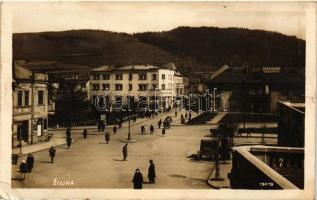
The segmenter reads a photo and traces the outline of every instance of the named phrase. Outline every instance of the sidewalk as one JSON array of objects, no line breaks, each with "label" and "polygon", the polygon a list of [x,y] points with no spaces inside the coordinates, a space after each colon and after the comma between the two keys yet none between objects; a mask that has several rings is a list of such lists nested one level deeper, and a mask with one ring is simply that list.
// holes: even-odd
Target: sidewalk
[{"label": "sidewalk", "polygon": [[[12,154],[17,154],[21,156],[40,151],[47,149],[48,149],[52,146],[59,146],[64,145],[66,144],[65,133],[66,127],[59,127],[61,128],[53,129],[48,129],[48,132],[53,133],[53,135],[50,141],[40,143],[36,144],[22,146],[22,151],[21,155],[20,154],[20,148],[16,148],[12,149]],[[172,112],[163,113],[159,114],[153,118],[138,118],[136,122],[130,121],[132,127],[133,126],[138,125],[146,122],[153,119],[157,119],[161,118],[163,121],[165,117],[169,115],[172,116],[175,114],[171,111]],[[95,126],[77,126],[70,129],[75,130],[84,130],[84,128],[89,129],[93,129],[97,131],[97,127]],[[122,128],[127,127],[128,127],[128,121],[127,121],[122,124]],[[73,142],[77,141],[81,136],[75,138],[74,136],[75,134],[72,135]],[[113,125],[107,125],[107,127],[113,127]],[[156,123],[152,125],[156,126]]]},{"label": "sidewalk", "polygon": [[44,142],[36,144],[22,146],[22,153],[20,156],[20,148],[16,148],[12,149],[12,154],[19,154],[20,157],[29,153],[32,153],[47,149],[48,149],[52,146],[60,146],[66,144],[65,135],[65,133],[64,132],[60,132],[58,133],[54,133],[54,136],[48,142]]}]

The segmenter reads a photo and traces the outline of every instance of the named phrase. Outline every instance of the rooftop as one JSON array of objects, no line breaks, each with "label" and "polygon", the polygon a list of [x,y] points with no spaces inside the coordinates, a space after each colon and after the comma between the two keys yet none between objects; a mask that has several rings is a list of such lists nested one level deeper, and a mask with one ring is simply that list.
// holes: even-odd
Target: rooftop
[{"label": "rooftop", "polygon": [[304,76],[299,73],[295,73],[295,72],[292,73],[288,72],[274,73],[252,72],[246,72],[246,70],[242,68],[237,69],[231,68],[226,70],[225,70],[220,74],[212,79],[209,80],[209,82],[214,83],[243,83],[241,82],[252,83],[268,82],[272,83],[299,82],[304,82],[305,78]]}]

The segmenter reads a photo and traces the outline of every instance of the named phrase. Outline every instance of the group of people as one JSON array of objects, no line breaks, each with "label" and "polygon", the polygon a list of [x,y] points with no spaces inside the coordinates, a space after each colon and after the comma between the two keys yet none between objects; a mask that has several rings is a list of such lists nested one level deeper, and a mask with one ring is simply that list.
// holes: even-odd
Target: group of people
[{"label": "group of people", "polygon": [[185,117],[182,113],[181,116],[181,124],[185,124],[186,122],[187,119],[189,124],[191,121],[192,115],[190,111],[188,115],[187,111],[185,114]]},{"label": "group of people", "polygon": [[[142,189],[144,181],[143,176],[140,170],[141,169],[136,169],[132,180],[134,187],[134,189]],[[155,182],[156,175],[155,166],[153,160],[151,160],[149,161],[150,165],[148,169],[148,176],[149,184],[154,184]]]},{"label": "group of people", "polygon": [[19,167],[20,168],[20,172],[22,175],[22,180],[25,180],[25,174],[27,173],[31,173],[34,165],[34,158],[32,154],[30,153],[29,153],[26,159],[27,160],[23,159]]},{"label": "group of people", "polygon": [[[142,136],[143,134],[147,134],[148,133],[148,129],[147,125],[142,125],[141,128],[141,132]],[[150,134],[154,134],[154,127],[151,123],[149,131]]]}]

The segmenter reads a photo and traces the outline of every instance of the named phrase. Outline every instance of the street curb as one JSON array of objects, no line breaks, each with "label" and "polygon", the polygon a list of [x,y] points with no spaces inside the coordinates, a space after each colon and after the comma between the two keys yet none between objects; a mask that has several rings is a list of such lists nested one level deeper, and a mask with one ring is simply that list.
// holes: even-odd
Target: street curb
[{"label": "street curb", "polygon": [[[29,153],[36,153],[41,151],[48,150],[50,147],[46,148],[45,148],[30,152]],[[63,144],[53,145],[51,145],[55,147],[59,147],[67,144],[66,143],[66,142],[61,143]],[[18,154],[17,153],[18,157],[26,156],[28,153],[25,154]],[[73,139],[72,143],[80,140],[82,138],[79,138],[75,140]]]},{"label": "street curb", "polygon": [[[42,151],[47,150],[51,147],[47,148],[46,148],[34,151],[30,152],[29,153],[36,153]],[[18,157],[22,157],[27,155],[28,153],[27,153],[25,154],[18,154],[17,153]],[[66,144],[66,141],[65,143],[57,145],[54,145],[54,147],[58,147]]]}]

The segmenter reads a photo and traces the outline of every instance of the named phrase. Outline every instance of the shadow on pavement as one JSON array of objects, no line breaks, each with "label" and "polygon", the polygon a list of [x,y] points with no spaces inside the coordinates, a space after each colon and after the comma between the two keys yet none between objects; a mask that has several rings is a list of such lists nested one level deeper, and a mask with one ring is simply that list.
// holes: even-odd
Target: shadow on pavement
[{"label": "shadow on pavement", "polygon": [[11,178],[11,180],[19,181],[23,181],[25,179],[18,177],[14,177],[16,178]]},{"label": "shadow on pavement", "polygon": [[191,158],[191,160],[195,160],[198,161],[199,159],[198,160],[198,155],[196,154],[192,154],[189,156],[187,156],[187,158]]},{"label": "shadow on pavement", "polygon": [[175,174],[171,174],[168,176],[175,178],[188,178],[186,176],[182,175]]},{"label": "shadow on pavement", "polygon": [[126,160],[120,159],[113,159],[113,161],[124,161]]},{"label": "shadow on pavement", "polygon": [[40,163],[52,163],[49,161],[40,161]]}]

